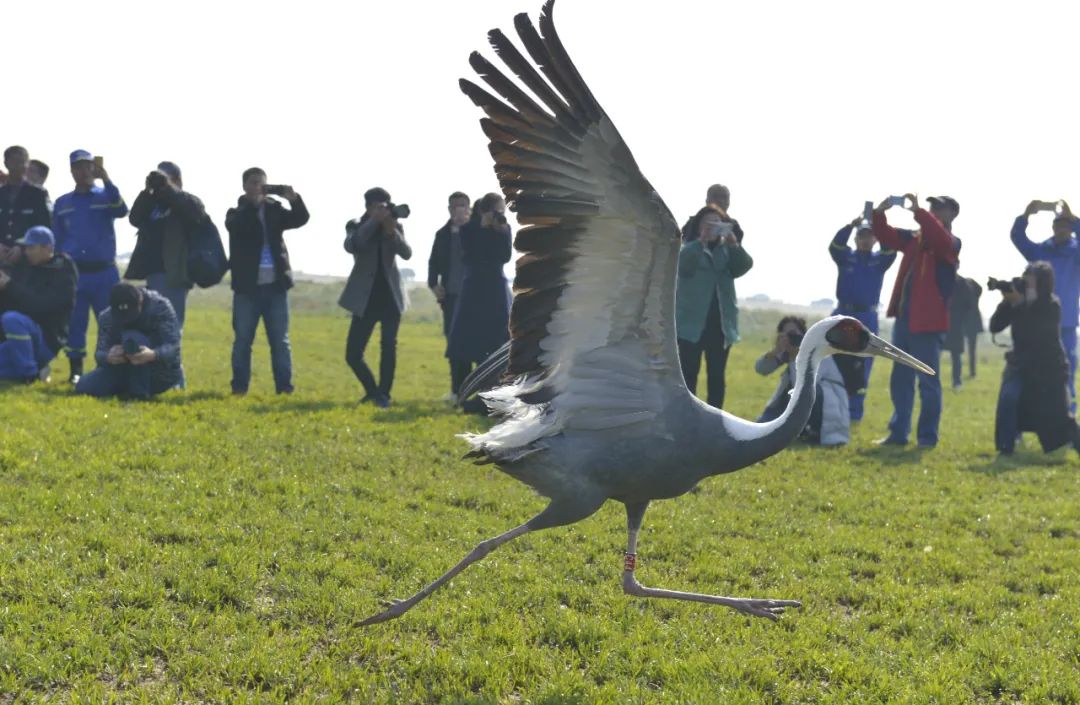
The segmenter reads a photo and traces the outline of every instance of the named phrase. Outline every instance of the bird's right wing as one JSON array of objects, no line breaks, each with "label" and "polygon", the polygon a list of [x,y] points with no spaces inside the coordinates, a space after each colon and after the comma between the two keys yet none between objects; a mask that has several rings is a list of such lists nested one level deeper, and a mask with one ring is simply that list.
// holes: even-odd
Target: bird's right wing
[{"label": "bird's right wing", "polygon": [[488,38],[503,62],[540,102],[531,97],[477,52],[470,57],[471,66],[501,99],[463,78],[461,88],[488,116],[481,121],[504,195],[523,227],[514,243],[522,255],[517,261],[507,360],[507,377],[515,382],[488,397],[507,406],[513,399],[558,410],[561,424],[608,428],[654,417],[656,396],[642,381],[658,372],[680,382],[674,325],[675,276],[681,233],[672,215],[641,172],[622,138],[574,67],[558,36],[552,18],[553,0],[546,2],[538,31],[525,13],[514,18],[517,33],[536,66],[527,60],[500,30],[491,31]]}]

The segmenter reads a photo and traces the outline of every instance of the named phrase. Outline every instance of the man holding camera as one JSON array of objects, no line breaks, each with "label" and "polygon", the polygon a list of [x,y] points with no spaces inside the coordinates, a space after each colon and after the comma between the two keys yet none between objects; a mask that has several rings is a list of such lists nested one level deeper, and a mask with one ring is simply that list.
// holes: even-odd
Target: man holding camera
[{"label": "man holding camera", "polygon": [[[406,240],[399,220],[410,215],[406,205],[395,206],[386,190],[375,186],[364,194],[366,212],[361,218],[347,222],[344,249],[353,256],[354,264],[345,288],[339,300],[339,305],[352,313],[352,319],[346,345],[346,360],[366,392],[361,402],[371,402],[382,409],[391,405],[391,391],[396,368],[396,341],[402,314],[407,303],[396,261],[397,256],[408,261],[413,253]],[[381,328],[381,356],[378,382],[364,359],[364,353],[377,322]]]},{"label": "man holding camera", "polygon": [[[844,315],[856,318],[875,334],[879,332],[878,308],[884,275],[896,260],[896,252],[886,248],[873,249],[876,243],[870,220],[863,214],[837,232],[830,244],[829,252],[838,269],[836,292],[838,304],[832,315]],[[851,421],[860,421],[864,414],[864,403],[872,368],[873,358],[852,358],[847,355],[847,360],[856,361],[861,365],[863,382],[861,388],[849,398]],[[854,252],[848,243],[855,231],[855,247]]]},{"label": "man holding camera", "polygon": [[[894,364],[890,379],[890,389],[894,412],[889,423],[889,435],[879,443],[885,445],[907,445],[911,428],[917,374],[921,405],[916,438],[921,449],[936,447],[943,402],[942,384],[938,375],[943,338],[949,327],[949,302],[956,279],[961,241],[952,234],[952,224],[959,212],[959,202],[947,196],[929,198],[930,211],[920,208],[916,195],[908,194],[902,197],[892,197],[882,202],[872,214],[873,233],[883,247],[902,253],[902,260],[886,315],[894,318],[893,343],[933,369],[934,375],[919,373],[903,365]],[[888,225],[886,211],[895,206],[909,207],[922,230],[914,232],[899,230]]]},{"label": "man holding camera", "polygon": [[110,292],[110,307],[100,316],[96,354],[97,368],[80,379],[75,388],[76,393],[101,398],[119,396],[145,400],[180,385],[182,377],[180,325],[170,302],[162,294],[121,281]]},{"label": "man holding camera", "polygon": [[[464,253],[461,230],[469,221],[471,214],[471,202],[468,196],[461,192],[455,192],[448,198],[449,221],[436,233],[428,265],[428,285],[442,309],[444,335],[448,340],[455,308],[464,277]],[[449,363],[451,370],[451,392],[447,400],[456,404],[457,389],[453,388],[455,379],[464,379],[468,372],[462,375],[454,371],[471,367],[471,363],[451,359]]]},{"label": "man holding camera", "polygon": [[[86,337],[91,309],[96,320],[108,306],[110,292],[120,278],[116,263],[116,249],[115,220],[128,215],[128,208],[118,189],[111,181],[102,161],[93,157],[89,151],[79,149],[71,153],[69,162],[76,190],[58,197],[54,209],[54,231],[58,249],[72,258],[79,272],[75,306],[71,321],[67,349],[70,366],[69,381],[74,385],[83,373],[83,361],[86,355]],[[103,186],[96,185],[97,179],[102,179]]]},{"label": "man holding camera", "polygon": [[185,320],[187,295],[193,284],[188,272],[188,246],[193,235],[208,217],[201,199],[183,190],[182,171],[174,162],[164,161],[146,176],[144,188],[132,205],[129,221],[138,231],[138,237],[124,279],[145,280],[148,288],[161,294],[170,300],[182,330]]},{"label": "man holding camera", "polygon": [[1077,447],[1079,441],[1076,423],[1068,408],[1067,390],[1068,364],[1060,339],[1062,305],[1055,294],[1055,271],[1050,263],[1038,261],[1028,265],[1022,277],[1008,281],[990,280],[988,288],[1002,292],[1002,300],[991,318],[990,329],[993,334],[1011,327],[1013,347],[1006,355],[1006,366],[1002,376],[995,421],[995,445],[1002,455],[1012,455],[1018,434],[1024,430],[1037,433],[1044,452],[1050,452],[1070,443]]},{"label": "man holding camera", "polygon": [[[1055,293],[1061,304],[1061,339],[1069,364],[1069,380],[1070,406],[1075,412],[1076,404],[1075,376],[1077,365],[1077,327],[1080,323],[1080,246],[1075,235],[1080,235],[1080,221],[1065,201],[1051,202],[1033,200],[1016,220],[1011,232],[1011,241],[1028,263],[1039,261],[1049,262],[1054,271]],[[1032,242],[1026,233],[1030,216],[1042,211],[1054,212],[1053,237],[1039,243]]]},{"label": "man holding camera", "polygon": [[44,189],[34,185],[26,180],[29,158],[28,150],[20,146],[11,146],[4,150],[4,164],[8,172],[6,182],[0,189],[0,263],[14,264],[19,258],[16,240],[23,237],[30,228],[40,225],[48,227],[52,226],[51,210],[48,195]]},{"label": "man holding camera", "polygon": [[[251,348],[261,318],[269,340],[275,389],[279,395],[293,392],[291,350],[289,338],[288,290],[293,286],[292,272],[283,236],[284,230],[300,228],[309,221],[309,213],[300,195],[289,185],[268,185],[265,171],[254,166],[244,172],[242,178],[244,194],[226,215],[226,227],[229,234],[233,297],[233,327],[235,336],[232,354],[233,377],[231,385],[234,395],[247,394],[251,373]],[[289,202],[289,209],[282,205],[282,200]]]},{"label": "man holding camera", "polygon": [[55,252],[54,234],[46,226],[34,226],[20,239],[13,243],[19,246],[13,250],[18,255],[14,264],[0,267],[0,373],[0,379],[19,380],[48,379],[50,362],[65,343],[75,297],[77,273],[72,260],[65,254]]}]

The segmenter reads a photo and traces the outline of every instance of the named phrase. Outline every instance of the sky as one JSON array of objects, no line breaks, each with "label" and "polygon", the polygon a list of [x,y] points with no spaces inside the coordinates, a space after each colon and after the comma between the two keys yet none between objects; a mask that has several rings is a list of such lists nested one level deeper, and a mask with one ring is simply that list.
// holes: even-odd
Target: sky
[{"label": "sky", "polygon": [[[555,22],[571,57],[651,181],[681,223],[701,205],[709,183],[727,183],[755,268],[737,283],[740,297],[762,293],[797,304],[834,295],[835,270],[826,250],[835,231],[860,213],[864,201],[912,191],[923,197],[948,193],[962,204],[953,231],[963,240],[960,273],[980,279],[1018,275],[1024,263],[1007,238],[1013,220],[1031,199],[1071,199],[1080,210],[1080,121],[1076,77],[1080,3],[1038,1],[1022,3],[913,0],[907,2],[805,1],[627,3],[614,0],[558,0]],[[457,79],[470,75],[469,52],[487,49],[486,31],[497,26],[512,34],[513,15],[524,10],[538,18],[541,0],[292,2],[99,0],[94,2],[5,2],[3,14],[8,62],[0,143],[23,145],[54,168],[47,185],[54,198],[72,187],[66,155],[78,147],[104,156],[109,173],[130,204],[155,163],[168,158],[183,167],[185,187],[202,198],[219,226],[241,192],[241,172],[251,165],[265,168],[271,182],[293,184],[312,212],[308,226],[285,235],[296,271],[347,276],[352,260],[342,249],[345,222],[362,212],[362,193],[377,184],[413,209],[405,231],[415,253],[407,266],[423,278],[434,233],[446,220],[446,196],[457,189],[476,197],[498,189],[476,108],[458,90]],[[119,252],[131,251],[135,234],[125,221],[117,227]],[[1032,218],[1032,237],[1050,237],[1049,216]],[[902,212],[893,221],[911,224]]]}]

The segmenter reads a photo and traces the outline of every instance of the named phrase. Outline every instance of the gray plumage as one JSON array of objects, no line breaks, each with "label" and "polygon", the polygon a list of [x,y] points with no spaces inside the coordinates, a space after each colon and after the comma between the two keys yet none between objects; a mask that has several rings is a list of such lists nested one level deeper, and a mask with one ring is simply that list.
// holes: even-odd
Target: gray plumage
[{"label": "gray plumage", "polygon": [[552,20],[553,0],[547,0],[537,31],[525,13],[514,18],[519,38],[533,60],[531,64],[498,29],[488,34],[492,45],[508,68],[544,105],[539,105],[478,53],[469,62],[498,97],[464,79],[460,87],[488,116],[481,121],[504,195],[522,226],[514,245],[519,251],[510,324],[511,340],[466,381],[465,394],[500,377],[504,383],[483,396],[500,423],[484,434],[466,436],[474,462],[492,464],[550,499],[548,506],[529,521],[481,544],[440,578],[412,596],[361,622],[366,625],[397,618],[496,547],[527,532],[573,523],[594,514],[608,499],[624,503],[628,514],[628,543],[622,583],[627,594],[719,604],[749,614],[773,619],[796,601],[715,596],[642,587],[634,577],[637,536],[648,502],[680,496],[705,478],[747,467],[784,449],[804,427],[813,408],[816,367],[829,353],[880,354],[928,370],[871,334],[855,319],[834,316],[809,328],[795,362],[796,386],[784,415],[774,421],[757,425],[710,407],[690,394],[682,378],[676,345],[674,302],[680,231],[669,210],[639,170],[627,146],[578,73],[560,41]]}]

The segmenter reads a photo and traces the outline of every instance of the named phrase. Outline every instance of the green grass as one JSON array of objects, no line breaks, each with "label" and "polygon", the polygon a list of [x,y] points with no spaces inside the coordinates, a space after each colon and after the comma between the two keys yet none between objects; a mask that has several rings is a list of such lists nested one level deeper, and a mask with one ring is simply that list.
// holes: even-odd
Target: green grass
[{"label": "green grass", "polygon": [[[1080,463],[1072,456],[1045,457],[1029,446],[1008,463],[994,460],[991,425],[1001,354],[985,346],[981,376],[958,393],[947,392],[942,444],[933,452],[873,449],[888,417],[887,365],[876,368],[867,417],[845,450],[794,448],[754,468],[708,481],[690,495],[652,505],[641,539],[639,578],[647,585],[746,596],[802,599],[805,605],[774,624],[710,606],[627,599],[619,587],[625,533],[622,505],[610,504],[584,523],[524,537],[489,556],[400,620],[362,630],[354,625],[390,596],[404,597],[441,573],[475,545],[535,514],[544,500],[495,469],[464,464],[456,434],[482,425],[433,401],[446,391],[447,376],[436,310],[424,294],[402,330],[396,407],[386,412],[354,405],[361,392],[342,358],[348,320],[333,308],[337,287],[306,286],[296,291],[292,331],[298,392],[292,397],[273,396],[265,341],[257,341],[252,394],[239,400],[228,395],[230,334],[226,291],[199,292],[189,316],[185,352],[190,388],[146,404],[71,398],[66,384],[5,388],[0,400],[0,702],[479,703],[1080,703]],[[774,318],[746,314],[747,339],[735,348],[728,371],[732,411],[753,417],[768,398],[774,383],[751,372]]]}]

